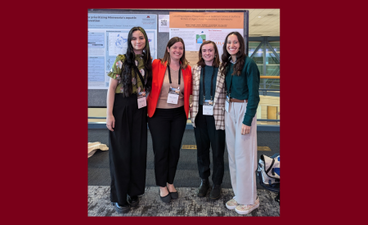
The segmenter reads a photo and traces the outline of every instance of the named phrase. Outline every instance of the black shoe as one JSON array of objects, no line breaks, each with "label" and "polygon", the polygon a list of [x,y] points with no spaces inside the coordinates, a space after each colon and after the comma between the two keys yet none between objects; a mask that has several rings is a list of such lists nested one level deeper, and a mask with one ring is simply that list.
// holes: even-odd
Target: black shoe
[{"label": "black shoe", "polygon": [[200,197],[205,197],[210,186],[209,183],[208,179],[201,179],[201,182],[200,187],[199,187],[197,196]]},{"label": "black shoe", "polygon": [[177,191],[175,192],[169,192],[171,199],[177,199],[178,197],[178,192]]},{"label": "black shoe", "polygon": [[129,204],[122,206],[121,206],[116,202],[112,202],[113,206],[114,204],[114,209],[119,213],[125,213],[129,212],[130,208]]},{"label": "black shoe", "polygon": [[220,198],[221,194],[221,185],[214,185],[211,191],[210,195],[210,199],[212,200],[216,200]]},{"label": "black shoe", "polygon": [[139,203],[139,199],[138,196],[129,196],[128,194],[127,199],[127,201],[131,207],[137,207]]},{"label": "black shoe", "polygon": [[160,194],[160,189],[159,192],[160,198],[163,202],[168,203],[171,201],[171,197],[170,192],[165,196],[162,197]]}]

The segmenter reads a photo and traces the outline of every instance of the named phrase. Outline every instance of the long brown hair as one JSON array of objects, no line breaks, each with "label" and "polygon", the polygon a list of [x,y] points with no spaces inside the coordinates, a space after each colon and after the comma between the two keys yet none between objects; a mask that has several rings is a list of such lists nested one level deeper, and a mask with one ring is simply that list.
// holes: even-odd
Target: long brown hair
[{"label": "long brown hair", "polygon": [[186,59],[185,56],[185,45],[183,39],[179,37],[172,37],[167,44],[166,48],[165,49],[165,54],[163,58],[162,57],[161,62],[163,65],[166,61],[167,62],[167,66],[171,65],[170,64],[170,55],[167,50],[167,48],[169,48],[175,44],[175,43],[180,42],[183,44],[183,54],[181,58],[180,57],[181,67],[182,69],[186,69],[186,68],[189,63]]},{"label": "long brown hair", "polygon": [[240,44],[240,46],[239,50],[236,55],[236,62],[234,66],[234,70],[232,74],[232,75],[236,74],[238,76],[240,75],[242,70],[245,63],[246,54],[245,51],[245,44],[244,39],[240,33],[235,31],[236,32],[232,32],[227,35],[223,46],[223,53],[221,57],[222,61],[221,67],[222,73],[225,77],[229,67],[228,66],[230,63],[231,56],[227,51],[227,45],[228,37],[231,35],[236,35]]},{"label": "long brown hair", "polygon": [[203,58],[202,57],[202,46],[207,45],[205,44],[210,44],[212,43],[214,47],[215,51],[215,57],[213,61],[212,66],[217,68],[218,66],[219,68],[220,63],[218,51],[218,49],[216,45],[213,41],[208,40],[208,41],[203,42],[200,47],[198,55],[199,59],[199,62],[198,60],[197,65],[202,67],[206,66],[206,65]]}]

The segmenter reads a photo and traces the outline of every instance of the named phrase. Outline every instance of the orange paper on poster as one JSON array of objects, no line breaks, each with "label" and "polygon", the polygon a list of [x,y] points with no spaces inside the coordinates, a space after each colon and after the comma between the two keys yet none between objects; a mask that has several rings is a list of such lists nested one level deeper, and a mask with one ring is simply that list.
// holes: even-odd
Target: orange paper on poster
[{"label": "orange paper on poster", "polygon": [[230,12],[232,13],[224,12],[170,12],[170,28],[198,28],[221,29],[243,29],[244,25],[244,13],[240,12]]}]

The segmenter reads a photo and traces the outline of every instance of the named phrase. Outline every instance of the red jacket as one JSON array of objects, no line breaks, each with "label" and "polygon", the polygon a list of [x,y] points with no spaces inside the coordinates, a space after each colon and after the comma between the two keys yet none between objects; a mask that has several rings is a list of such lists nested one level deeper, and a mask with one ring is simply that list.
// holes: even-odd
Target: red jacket
[{"label": "red jacket", "polygon": [[[148,97],[148,116],[151,117],[154,115],[158,101],[158,99],[160,95],[166,69],[167,61],[163,66],[160,59],[155,59],[152,63],[152,88],[150,93]],[[189,107],[189,98],[192,93],[192,79],[191,66],[190,68],[189,64],[185,70],[182,69],[182,73],[184,82],[184,107],[186,114],[186,115],[188,119]]]}]

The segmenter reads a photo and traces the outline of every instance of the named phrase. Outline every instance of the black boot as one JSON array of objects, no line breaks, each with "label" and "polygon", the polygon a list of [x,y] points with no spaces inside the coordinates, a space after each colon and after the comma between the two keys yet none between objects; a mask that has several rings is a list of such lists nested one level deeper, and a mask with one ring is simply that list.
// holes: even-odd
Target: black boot
[{"label": "black boot", "polygon": [[216,200],[220,198],[221,194],[221,185],[214,185],[211,191],[210,195],[210,199],[212,200]]},{"label": "black boot", "polygon": [[208,179],[201,179],[201,183],[199,187],[197,196],[200,197],[205,197],[209,188],[210,188],[209,181]]},{"label": "black boot", "polygon": [[139,203],[139,199],[138,196],[131,196],[127,195],[127,200],[128,204],[132,207],[137,207]]},{"label": "black boot", "polygon": [[112,202],[112,204],[117,213],[125,213],[129,212],[130,208],[129,204],[123,205],[125,206],[121,206],[117,203],[119,202]]}]

